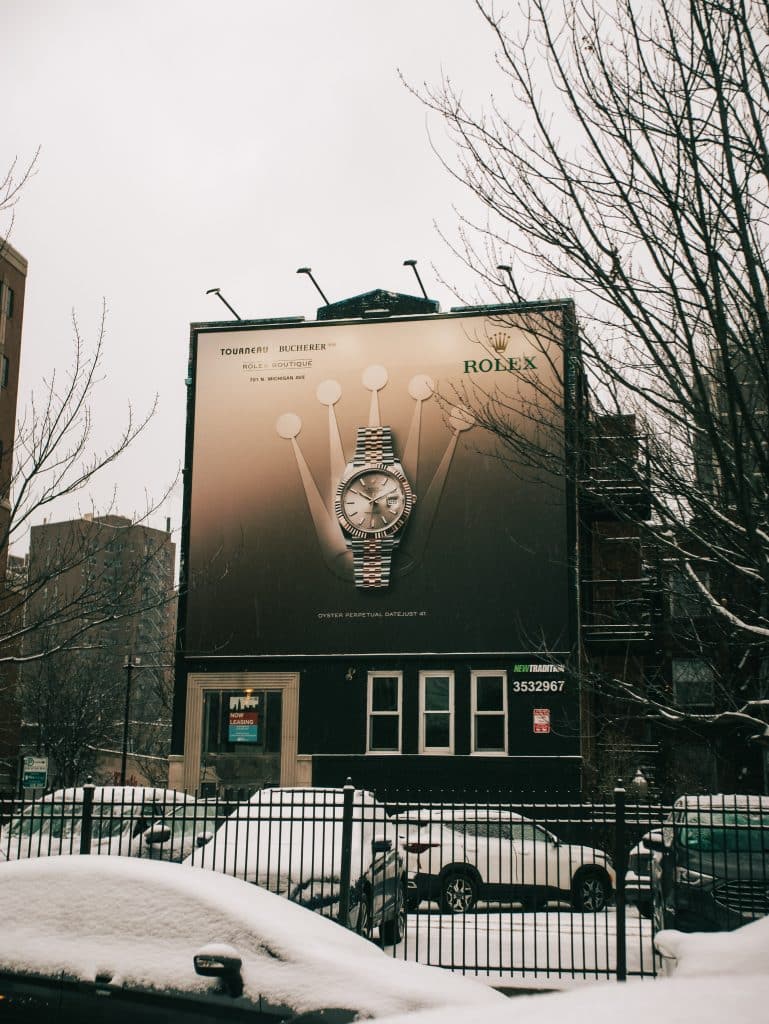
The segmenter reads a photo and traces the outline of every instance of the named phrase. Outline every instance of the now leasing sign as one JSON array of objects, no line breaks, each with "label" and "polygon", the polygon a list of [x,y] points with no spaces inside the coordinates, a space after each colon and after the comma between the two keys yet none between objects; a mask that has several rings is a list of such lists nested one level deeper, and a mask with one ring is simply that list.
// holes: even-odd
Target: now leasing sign
[{"label": "now leasing sign", "polygon": [[[189,535],[186,655],[211,657],[407,653],[458,653],[545,650],[554,658],[569,650],[574,619],[571,546],[575,541],[574,508],[565,471],[565,405],[571,392],[565,380],[565,305],[546,308],[353,321],[270,324],[197,325],[192,334],[190,473],[187,495]],[[549,452],[549,459],[520,461],[484,423],[489,408],[499,408],[507,433]],[[231,719],[232,736],[253,739],[253,724]]]}]

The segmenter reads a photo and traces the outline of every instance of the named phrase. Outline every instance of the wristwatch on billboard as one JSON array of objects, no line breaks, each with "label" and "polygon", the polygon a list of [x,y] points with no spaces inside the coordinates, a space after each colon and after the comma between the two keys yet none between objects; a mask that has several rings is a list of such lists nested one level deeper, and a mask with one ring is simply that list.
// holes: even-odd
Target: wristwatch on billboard
[{"label": "wristwatch on billboard", "polygon": [[355,584],[359,589],[380,588],[389,586],[392,557],[416,500],[402,467],[396,458],[390,427],[358,428],[356,448],[353,459],[345,468],[336,492],[335,511],[348,546],[352,552]]}]

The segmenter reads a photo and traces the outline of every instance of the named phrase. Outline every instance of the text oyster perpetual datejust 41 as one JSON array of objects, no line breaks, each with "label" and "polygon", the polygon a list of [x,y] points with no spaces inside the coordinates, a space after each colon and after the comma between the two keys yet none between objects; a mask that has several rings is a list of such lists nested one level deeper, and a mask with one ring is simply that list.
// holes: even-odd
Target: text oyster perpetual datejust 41
[{"label": "text oyster perpetual datejust 41", "polygon": [[391,429],[385,426],[358,428],[355,452],[352,460],[345,468],[336,493],[335,511],[347,544],[352,552],[355,584],[359,588],[380,588],[389,586],[392,557],[416,501],[415,495],[395,454]]}]

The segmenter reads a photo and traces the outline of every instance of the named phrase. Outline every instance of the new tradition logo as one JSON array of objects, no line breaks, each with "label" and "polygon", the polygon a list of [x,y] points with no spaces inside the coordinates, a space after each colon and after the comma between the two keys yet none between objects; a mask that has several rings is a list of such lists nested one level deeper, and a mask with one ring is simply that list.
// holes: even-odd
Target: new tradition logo
[{"label": "new tradition logo", "polygon": [[[411,517],[392,576],[405,575],[416,567],[425,548],[456,449],[460,434],[472,428],[476,422],[467,410],[458,406],[445,408],[449,436],[445,450],[430,481],[421,481],[419,474],[420,441],[423,404],[435,397],[435,383],[427,374],[416,374],[408,381],[408,394],[414,403],[408,431],[397,431],[392,427],[394,446],[405,474],[419,498]],[[351,582],[355,579],[352,555],[340,525],[335,506],[339,484],[349,459],[345,454],[335,408],[342,396],[342,387],[336,379],[321,381],[316,390],[317,401],[327,409],[329,475],[322,489],[318,485],[300,447],[298,437],[304,425],[297,413],[287,412],[280,416],[275,425],[278,435],[291,443],[302,486],[322,557],[329,569],[340,578]],[[371,365],[364,370],[361,377],[362,387],[371,392],[368,427],[382,427],[383,421],[380,412],[380,394],[389,382],[389,374],[385,366]]]}]

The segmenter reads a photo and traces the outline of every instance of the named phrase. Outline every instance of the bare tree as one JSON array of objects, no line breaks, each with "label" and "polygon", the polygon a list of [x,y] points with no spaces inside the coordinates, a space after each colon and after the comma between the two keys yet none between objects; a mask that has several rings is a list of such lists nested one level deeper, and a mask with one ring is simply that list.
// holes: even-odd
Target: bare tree
[{"label": "bare tree", "polygon": [[12,230],[15,217],[15,208],[28,182],[35,175],[40,153],[39,147],[26,165],[19,166],[18,157],[14,158],[0,182],[0,214],[7,214],[7,222],[4,226],[0,243],[0,256]]},{"label": "bare tree", "polygon": [[49,784],[53,786],[75,785],[94,769],[97,748],[115,737],[122,706],[122,688],[109,678],[108,666],[102,652],[81,650],[75,654],[58,652],[29,666],[24,674],[19,696],[24,710],[29,748],[50,758]]},{"label": "bare tree", "polygon": [[[577,450],[585,454],[605,418],[631,414],[638,432],[648,437],[648,462],[629,450],[613,452],[626,478],[651,487],[646,543],[658,564],[686,579],[706,607],[707,636],[725,636],[741,667],[741,686],[723,686],[713,711],[697,714],[678,705],[669,692],[608,672],[599,682],[609,693],[661,721],[688,725],[725,724],[765,743],[769,738],[769,265],[769,5],[760,0],[575,0],[554,6],[543,0],[525,0],[509,14],[478,0],[477,7],[492,33],[501,85],[484,109],[473,109],[450,80],[418,91],[423,102],[442,119],[451,140],[441,157],[453,175],[470,190],[480,214],[463,218],[454,250],[504,302],[572,296],[581,312],[577,330],[589,401]],[[466,397],[517,462],[541,457],[516,430],[517,410],[498,406],[496,392],[478,390]],[[590,490],[590,467],[581,462],[578,469]]]},{"label": "bare tree", "polygon": [[[42,393],[32,394],[27,408],[19,416],[12,453],[3,455],[11,474],[4,483],[10,510],[0,529],[0,550],[24,541],[34,523],[60,502],[86,492],[97,478],[103,477],[146,429],[155,411],[156,401],[147,413],[136,419],[130,406],[119,435],[107,444],[96,438],[91,406],[96,391],[103,382],[100,371],[105,335],[105,309],[103,309],[94,348],[87,351],[75,319],[72,363],[63,375],[54,373],[42,385]],[[81,527],[57,536],[55,547],[48,547],[34,563],[29,563],[24,581],[6,591],[0,615],[0,664],[34,661],[60,651],[90,646],[89,635],[105,624],[125,620],[159,600],[158,593],[142,594],[142,577],[153,564],[154,550],[133,561],[116,588],[110,554],[115,541],[108,510],[98,518],[87,512]],[[146,523],[167,496],[167,490],[159,501],[148,502],[134,523]],[[72,584],[73,573],[78,573],[77,585]],[[172,595],[165,593],[162,600],[169,601]]]},{"label": "bare tree", "polygon": [[[94,418],[93,404],[105,386],[103,363],[106,335],[106,308],[103,304],[94,342],[86,343],[73,313],[73,343],[69,361],[42,379],[20,411],[14,431],[0,447],[0,563],[4,570],[8,551],[25,547],[38,524],[65,508],[71,527],[58,531],[27,560],[15,558],[0,593],[0,775],[13,776],[20,718],[37,723],[37,742],[51,748],[63,777],[73,778],[99,730],[83,725],[79,739],[74,740],[75,722],[84,722],[100,678],[106,705],[116,684],[114,673],[105,671],[105,664],[131,650],[131,630],[153,610],[167,608],[174,599],[172,577],[161,586],[151,585],[165,540],[147,539],[142,550],[129,558],[120,556],[116,526],[149,524],[175,485],[175,480],[156,501],[145,495],[145,507],[130,522],[112,514],[115,498],[95,516],[88,496],[92,486],[110,476],[121,458],[145,432],[155,413],[157,398],[138,417],[129,403],[122,424],[109,439]],[[16,206],[37,165],[38,153],[23,167],[14,161],[0,181],[0,215],[5,215],[4,235],[8,236]],[[43,686],[47,681],[58,690],[44,699]],[[103,713],[94,720],[104,724],[110,716]],[[6,242],[0,237],[0,257]]]}]

